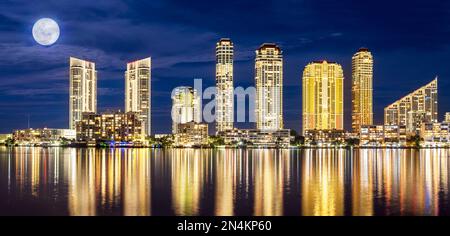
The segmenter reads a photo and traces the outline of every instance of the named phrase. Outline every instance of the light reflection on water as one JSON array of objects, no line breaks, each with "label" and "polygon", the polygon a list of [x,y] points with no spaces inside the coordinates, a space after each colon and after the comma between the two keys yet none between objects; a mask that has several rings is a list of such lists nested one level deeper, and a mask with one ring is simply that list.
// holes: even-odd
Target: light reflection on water
[{"label": "light reflection on water", "polygon": [[19,147],[10,149],[0,146],[0,214],[39,215],[260,215],[268,216],[293,215],[333,216],[338,215],[449,215],[449,151],[445,149],[410,150],[406,149],[372,149],[350,150],[341,149],[267,150],[155,149],[85,149],[63,148],[33,148]]}]

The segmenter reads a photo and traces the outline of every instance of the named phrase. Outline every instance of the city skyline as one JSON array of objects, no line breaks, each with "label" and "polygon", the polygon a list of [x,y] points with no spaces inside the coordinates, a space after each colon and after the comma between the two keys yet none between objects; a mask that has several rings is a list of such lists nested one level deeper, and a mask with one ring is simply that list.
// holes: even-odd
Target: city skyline
[{"label": "city skyline", "polygon": [[[344,74],[341,64],[324,60],[311,62],[306,65],[302,75],[303,99],[301,122],[303,135],[307,130],[336,130],[349,131],[359,134],[360,126],[373,125],[373,115],[372,111],[373,99],[373,58],[369,48],[360,48],[352,57],[351,115],[352,127],[347,130],[344,126],[345,117],[343,112],[345,103],[344,90]],[[255,70],[256,106],[254,111],[249,110],[245,112],[255,113],[256,119],[253,126],[258,130],[284,130],[283,103],[283,52],[279,46],[273,43],[264,43],[256,50],[255,63]],[[419,132],[421,122],[439,122],[438,110],[437,75],[434,80],[387,106],[384,110],[384,125],[405,125],[409,132]],[[84,113],[97,114],[97,72],[95,62],[76,58],[70,56],[69,77],[70,84],[69,105],[69,129],[75,130],[77,122],[82,120]],[[125,112],[136,112],[141,125],[142,137],[152,135],[151,112],[151,57],[127,63],[125,74],[124,96]],[[232,130],[235,125],[234,120],[230,120],[230,113],[234,115],[234,101],[233,70],[233,44],[229,38],[221,38],[216,46],[216,88],[215,109],[222,110],[222,115],[218,112],[213,122],[216,126],[216,134],[225,131]],[[204,122],[201,116],[203,100],[194,88],[186,86],[177,86],[172,92],[172,106],[171,110],[172,126],[172,133],[177,133],[177,119],[181,119],[180,125],[191,122],[198,123]],[[392,112],[405,102],[410,103],[408,110],[413,109],[414,105],[419,106],[419,111],[408,111],[408,118],[397,115],[393,117]],[[411,112],[421,113],[411,118]],[[447,120],[447,111],[443,120]],[[187,111],[190,106],[193,110]],[[116,109],[119,113],[121,108]],[[422,112],[425,117],[421,118]]]},{"label": "city skyline", "polygon": [[[3,133],[26,127],[29,114],[32,127],[47,127],[62,128],[67,127],[68,102],[67,57],[72,56],[94,61],[99,72],[98,89],[99,112],[109,109],[123,109],[124,92],[123,73],[126,63],[135,59],[151,56],[154,60],[153,81],[156,102],[153,108],[155,133],[161,133],[170,129],[170,109],[171,103],[169,93],[174,87],[185,84],[187,79],[202,77],[208,86],[214,85],[215,71],[214,45],[222,36],[233,39],[235,53],[234,76],[235,87],[254,85],[253,65],[255,49],[263,42],[275,42],[285,51],[284,80],[284,106],[285,128],[301,129],[301,90],[299,80],[302,68],[310,61],[324,59],[342,64],[345,78],[345,128],[349,131],[351,126],[350,86],[352,53],[358,48],[367,47],[373,52],[376,63],[374,70],[374,123],[383,123],[383,108],[437,75],[441,78],[439,86],[446,89],[449,85],[446,79],[450,74],[447,64],[446,33],[440,22],[446,22],[446,15],[438,13],[447,7],[446,3],[433,3],[419,16],[412,14],[397,20],[396,8],[405,7],[395,2],[381,19],[375,19],[369,15],[352,15],[361,21],[352,29],[346,28],[344,19],[334,17],[336,26],[328,26],[317,19],[338,15],[344,11],[359,12],[370,7],[375,10],[381,8],[370,3],[356,5],[343,1],[330,16],[318,9],[325,9],[319,3],[299,4],[295,8],[288,3],[276,3],[275,10],[271,10],[272,2],[267,7],[262,4],[258,8],[272,13],[265,20],[265,28],[255,20],[249,19],[239,24],[234,20],[217,27],[210,23],[218,21],[209,14],[193,18],[188,22],[181,21],[199,10],[200,4],[196,3],[188,6],[181,2],[170,6],[183,6],[190,10],[169,22],[160,14],[154,14],[156,25],[152,25],[136,6],[122,10],[128,14],[126,20],[114,14],[107,14],[111,9],[101,9],[101,4],[92,4],[93,9],[104,13],[99,23],[93,24],[98,18],[82,17],[81,22],[73,23],[78,16],[62,5],[52,6],[38,2],[38,7],[57,20],[61,27],[61,39],[50,47],[36,46],[28,32],[37,16],[27,5],[16,15],[29,14],[25,17],[14,16],[13,12],[18,12],[16,7],[2,3],[5,20],[1,22],[4,29],[11,37],[2,38],[2,53],[9,56],[0,62],[0,68],[2,72],[1,109],[0,121],[5,125],[0,128]],[[449,109],[450,94],[440,92],[439,120],[443,120],[443,113]],[[233,3],[221,10],[231,13],[235,10],[239,15],[245,8],[245,3]],[[169,7],[164,4],[159,6],[149,3],[147,12],[159,13],[161,8]],[[137,37],[123,38],[115,35],[133,35],[135,31],[143,29],[142,40]],[[107,25],[117,19],[122,19],[121,24],[112,31]],[[402,10],[407,13],[418,7],[416,2]],[[299,14],[306,14],[311,20],[307,24]],[[404,24],[413,15],[415,24]],[[254,125],[246,123],[236,125],[246,128]],[[214,9],[215,3],[207,3],[208,9]],[[302,9],[297,15],[288,9]],[[183,33],[176,30],[188,27],[188,31]],[[92,38],[103,38],[94,43]],[[277,30],[280,26],[285,28],[281,31]],[[311,29],[320,29],[316,33]],[[184,34],[189,37],[178,37]],[[90,14],[88,9],[84,14]]]}]

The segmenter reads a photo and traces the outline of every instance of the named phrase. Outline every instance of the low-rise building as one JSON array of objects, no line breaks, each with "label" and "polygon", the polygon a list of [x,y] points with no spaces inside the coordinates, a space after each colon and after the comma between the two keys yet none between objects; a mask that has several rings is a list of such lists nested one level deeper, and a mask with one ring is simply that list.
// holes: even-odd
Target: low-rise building
[{"label": "low-rise building", "polygon": [[190,122],[186,122],[188,123],[183,123],[177,124],[177,132],[178,133],[174,134],[175,138],[175,147],[188,147],[203,146],[208,145],[208,124],[202,123]]},{"label": "low-rise building", "polygon": [[141,122],[137,113],[131,112],[124,113],[119,111],[117,112],[109,112],[101,114],[89,113],[83,113],[81,121],[77,122],[77,126],[76,133],[77,141],[93,143],[100,141],[114,141],[121,142],[142,141],[144,138],[141,131],[142,127]]},{"label": "low-rise building", "polygon": [[226,145],[243,145],[255,147],[267,147],[271,148],[278,147],[289,147],[291,139],[290,133],[290,129],[271,130],[245,129],[234,129],[223,131],[217,134],[223,138]]},{"label": "low-rise building", "polygon": [[67,129],[54,129],[46,128],[36,129],[28,128],[30,129],[15,130],[13,134],[13,138],[16,144],[21,145],[60,145],[61,141],[68,140],[75,140],[76,136],[75,130]]},{"label": "low-rise building", "polygon": [[450,123],[444,122],[442,123],[422,123],[421,127],[420,134],[422,140],[422,144],[425,146],[450,146]]},{"label": "low-rise building", "polygon": [[384,142],[389,144],[390,143],[398,143],[403,145],[406,144],[407,140],[408,132],[406,125],[384,125]]},{"label": "low-rise building", "polygon": [[336,143],[344,143],[346,135],[345,131],[343,130],[331,129],[329,130],[306,130],[305,133],[305,144],[310,145],[324,145]]},{"label": "low-rise building", "polygon": [[384,126],[382,125],[362,125],[360,131],[360,145],[373,144],[380,144],[384,143]]},{"label": "low-rise building", "polygon": [[395,125],[362,125],[359,136],[360,138],[360,146],[365,146],[393,144],[405,144],[407,140],[407,130],[406,126],[402,125],[401,126]]},{"label": "low-rise building", "polygon": [[11,134],[0,134],[0,145],[2,145],[6,144],[6,142],[10,139],[12,139],[13,135]]}]

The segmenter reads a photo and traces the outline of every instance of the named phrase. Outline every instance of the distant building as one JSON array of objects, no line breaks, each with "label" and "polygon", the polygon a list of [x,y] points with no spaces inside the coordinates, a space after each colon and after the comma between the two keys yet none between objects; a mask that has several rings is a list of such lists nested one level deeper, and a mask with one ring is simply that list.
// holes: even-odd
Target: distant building
[{"label": "distant building", "polygon": [[234,96],[233,73],[233,60],[234,48],[233,44],[230,39],[221,39],[216,46],[216,100],[215,98],[216,104],[215,112],[216,114],[216,132],[233,129],[234,113]]},{"label": "distant building", "polygon": [[303,134],[305,135],[307,130],[343,130],[343,112],[344,92],[343,88],[344,84],[344,77],[341,65],[333,62],[321,61],[317,61],[307,65],[304,70],[302,82],[303,92]]},{"label": "distant building", "polygon": [[127,70],[125,73],[125,112],[133,112],[137,113],[142,125],[142,134],[148,137],[151,133],[151,58],[147,58],[129,63],[127,65]]},{"label": "distant building", "polygon": [[275,44],[269,43],[265,43],[256,50],[255,69],[256,99],[256,106],[255,110],[256,120],[256,128],[260,130],[278,130],[283,129],[283,59],[282,50]]},{"label": "distant building", "polygon": [[52,144],[56,145],[64,139],[69,140],[75,140],[76,136],[75,130],[67,129],[53,129],[49,128],[35,129],[30,128],[30,129],[16,130],[12,133],[16,144],[21,145],[35,145]]},{"label": "distant building", "polygon": [[178,124],[177,132],[175,135],[175,146],[182,147],[186,147],[203,146],[208,144],[208,124],[192,122]]},{"label": "distant building", "polygon": [[219,133],[220,136],[223,137],[226,145],[243,145],[253,147],[266,147],[270,148],[281,147],[287,148],[290,144],[291,138],[289,129],[273,130],[244,129],[238,129],[234,128],[236,129],[229,130]]},{"label": "distant building", "polygon": [[178,124],[185,124],[191,122],[201,123],[201,116],[200,99],[198,95],[196,90],[191,87],[178,87],[173,90],[172,95],[172,133],[174,134],[178,133]]},{"label": "distant building", "polygon": [[450,112],[446,112],[445,114],[445,118],[444,122],[446,123],[450,123]]},{"label": "distant building", "polygon": [[366,48],[361,48],[352,58],[352,128],[353,132],[358,133],[361,125],[373,125],[373,57],[370,51]]},{"label": "distant building", "polygon": [[304,135],[305,137],[305,143],[308,144],[312,145],[316,144],[318,145],[327,144],[340,143],[344,143],[346,136],[346,134],[344,130],[331,129],[326,130],[326,129],[322,130],[306,130]]},{"label": "distant building", "polygon": [[429,83],[404,97],[385,108],[384,117],[385,121],[385,125],[393,125],[406,126],[408,132],[418,134],[422,123],[434,123],[438,122],[438,83],[437,78]]},{"label": "distant building", "polygon": [[8,139],[12,139],[13,137],[13,135],[11,134],[0,134],[0,144],[6,144],[6,143]]},{"label": "distant building", "polygon": [[154,134],[154,138],[158,139],[171,137],[173,135],[171,134]]},{"label": "distant building", "polygon": [[422,123],[421,126],[420,135],[423,140],[422,143],[426,146],[450,146],[450,123],[444,122],[442,123]]},{"label": "distant building", "polygon": [[142,125],[138,113],[130,112],[124,113],[119,111],[117,112],[109,112],[101,114],[89,113],[84,113],[81,121],[77,122],[76,136],[78,141],[86,142],[109,141],[122,141],[126,142],[142,140]]},{"label": "distant building", "polygon": [[95,67],[95,63],[71,57],[70,58],[70,69],[69,73],[70,79],[70,84],[69,111],[69,128],[75,130],[76,126],[76,122],[80,121],[82,118],[82,113],[86,112],[90,112],[97,113],[97,72]]}]

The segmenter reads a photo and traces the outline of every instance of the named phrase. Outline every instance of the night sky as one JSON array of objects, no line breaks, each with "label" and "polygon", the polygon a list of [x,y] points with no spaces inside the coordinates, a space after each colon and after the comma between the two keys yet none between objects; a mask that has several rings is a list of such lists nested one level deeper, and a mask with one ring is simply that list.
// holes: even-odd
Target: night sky
[{"label": "night sky", "polygon": [[[37,1],[21,0],[1,0],[0,8],[0,133],[8,133],[15,129],[26,128],[29,114],[32,127],[68,128],[69,55],[96,62],[98,73],[98,111],[124,108],[124,73],[127,62],[151,56],[153,61],[152,76],[152,105],[153,133],[171,133],[170,111],[171,107],[170,92],[177,86],[193,86],[193,78],[204,78],[204,88],[215,84],[215,44],[222,36],[231,38],[235,46],[235,86],[254,86],[254,65],[255,49],[264,42],[273,42],[280,45],[284,53],[284,116],[286,128],[301,130],[301,75],[306,64],[314,60],[325,59],[343,64],[345,79],[345,126],[349,130],[351,121],[351,56],[361,47],[368,47],[374,55],[374,110],[376,123],[383,123],[383,107],[439,76],[439,102],[440,120],[446,111],[450,111],[450,8],[450,1],[419,0],[399,1],[312,0],[298,1],[232,0],[224,1],[164,0],[138,1],[116,0]],[[61,29],[61,35],[57,43],[50,47],[39,46],[34,40],[31,31],[34,22],[43,17],[49,17],[57,21]],[[237,127],[252,127],[254,124],[241,124]]]}]

